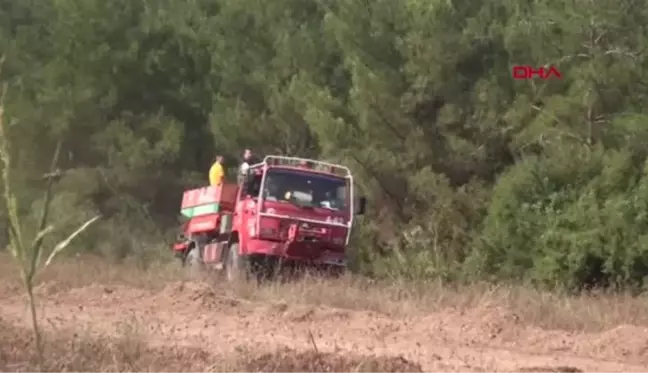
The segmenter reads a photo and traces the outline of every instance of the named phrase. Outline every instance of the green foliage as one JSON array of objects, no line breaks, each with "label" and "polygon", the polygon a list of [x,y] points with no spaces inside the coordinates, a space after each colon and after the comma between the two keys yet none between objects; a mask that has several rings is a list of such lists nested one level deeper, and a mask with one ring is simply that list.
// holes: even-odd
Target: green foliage
[{"label": "green foliage", "polygon": [[[182,190],[204,183],[214,154],[224,154],[231,171],[242,149],[249,146],[259,153],[281,153],[341,162],[354,169],[359,189],[369,197],[371,210],[354,231],[354,269],[376,276],[508,279],[577,289],[595,285],[641,287],[648,272],[645,239],[646,126],[648,5],[634,0],[579,0],[569,3],[541,0],[533,2],[440,1],[258,0],[55,1],[9,0],[0,5],[0,47],[8,56],[2,77],[11,87],[5,110],[20,126],[13,126],[16,194],[24,221],[37,221],[32,205],[43,189],[40,176],[47,171],[57,139],[61,139],[61,177],[51,207],[69,229],[100,212],[107,222],[79,241],[75,250],[88,250],[118,258],[134,253],[153,254],[142,246],[164,248],[164,240],[175,227]],[[515,81],[510,75],[513,64],[558,66],[563,80]]]},{"label": "green foliage", "polygon": [[573,149],[569,163],[566,157],[539,157],[521,162],[501,178],[494,191],[483,232],[468,263],[471,270],[496,275],[500,278],[518,280],[526,278],[542,284],[577,289],[586,286],[626,286],[643,287],[648,265],[644,227],[647,217],[645,159],[633,159],[633,154],[625,150],[604,150],[600,147],[596,149]]}]

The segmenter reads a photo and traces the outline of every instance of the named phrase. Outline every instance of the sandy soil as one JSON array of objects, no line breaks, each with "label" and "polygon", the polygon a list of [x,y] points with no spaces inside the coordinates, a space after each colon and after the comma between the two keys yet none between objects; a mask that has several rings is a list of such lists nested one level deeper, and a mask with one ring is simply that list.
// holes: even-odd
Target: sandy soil
[{"label": "sandy soil", "polygon": [[[389,315],[361,309],[346,309],[277,299],[251,300],[218,290],[217,286],[198,281],[176,281],[151,289],[125,285],[107,285],[97,284],[59,289],[55,280],[39,285],[37,290],[43,329],[50,332],[109,336],[123,334],[125,329],[135,331],[153,348],[181,347],[198,349],[217,359],[252,350],[258,355],[289,348],[295,351],[361,356],[395,357],[408,363],[390,370],[417,370],[417,364],[425,371],[648,371],[648,328],[620,324],[603,331],[581,332],[562,330],[545,330],[523,323],[515,312],[491,303],[483,303],[474,307],[459,309],[450,308],[412,314]],[[0,298],[0,320],[16,327],[29,326],[25,300],[18,287],[5,285]]]}]

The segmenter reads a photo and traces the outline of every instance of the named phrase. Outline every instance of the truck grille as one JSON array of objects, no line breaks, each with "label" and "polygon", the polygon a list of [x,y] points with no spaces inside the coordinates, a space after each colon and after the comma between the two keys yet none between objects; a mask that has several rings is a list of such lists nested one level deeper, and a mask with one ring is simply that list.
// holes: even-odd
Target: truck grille
[{"label": "truck grille", "polygon": [[308,228],[303,228],[302,225],[304,223],[297,221],[292,221],[287,219],[283,219],[279,225],[279,234],[282,239],[287,239],[289,229],[292,224],[299,224],[300,226],[298,241],[311,242],[317,242],[325,240],[325,236],[321,235],[318,230],[322,228],[321,226],[315,226],[314,224],[308,223]]}]

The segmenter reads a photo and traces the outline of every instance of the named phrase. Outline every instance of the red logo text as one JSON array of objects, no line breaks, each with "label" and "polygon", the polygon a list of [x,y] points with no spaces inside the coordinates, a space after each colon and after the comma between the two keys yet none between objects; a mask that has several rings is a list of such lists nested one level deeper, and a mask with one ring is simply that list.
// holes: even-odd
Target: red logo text
[{"label": "red logo text", "polygon": [[562,75],[560,71],[554,66],[544,67],[537,67],[525,65],[517,65],[512,67],[512,72],[513,78],[519,80],[526,80],[530,79],[539,78],[544,80],[553,78],[562,79]]}]

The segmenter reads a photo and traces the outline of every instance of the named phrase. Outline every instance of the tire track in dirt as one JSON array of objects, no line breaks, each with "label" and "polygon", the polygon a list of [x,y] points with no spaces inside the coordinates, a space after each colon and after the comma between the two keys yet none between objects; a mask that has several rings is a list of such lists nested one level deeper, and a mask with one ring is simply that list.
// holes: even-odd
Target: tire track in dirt
[{"label": "tire track in dirt", "polygon": [[[512,371],[537,366],[548,370],[557,366],[573,367],[586,371],[646,371],[648,367],[648,330],[633,326],[620,326],[613,330],[600,333],[582,334],[543,330],[517,324],[516,316],[496,307],[488,307],[464,313],[451,311],[439,312],[422,317],[391,318],[368,311],[346,310],[280,303],[267,304],[236,299],[216,294],[206,285],[198,283],[177,283],[157,292],[118,286],[107,287],[96,285],[75,289],[65,293],[40,289],[44,294],[41,306],[45,326],[52,329],[71,328],[99,333],[117,333],[120,325],[128,324],[138,329],[152,346],[174,345],[203,348],[216,355],[226,355],[246,345],[269,352],[285,346],[299,350],[317,350],[327,352],[398,356],[420,363],[425,371],[438,370],[471,371]],[[0,300],[0,317],[19,323],[25,323],[26,308],[19,295]]]}]

